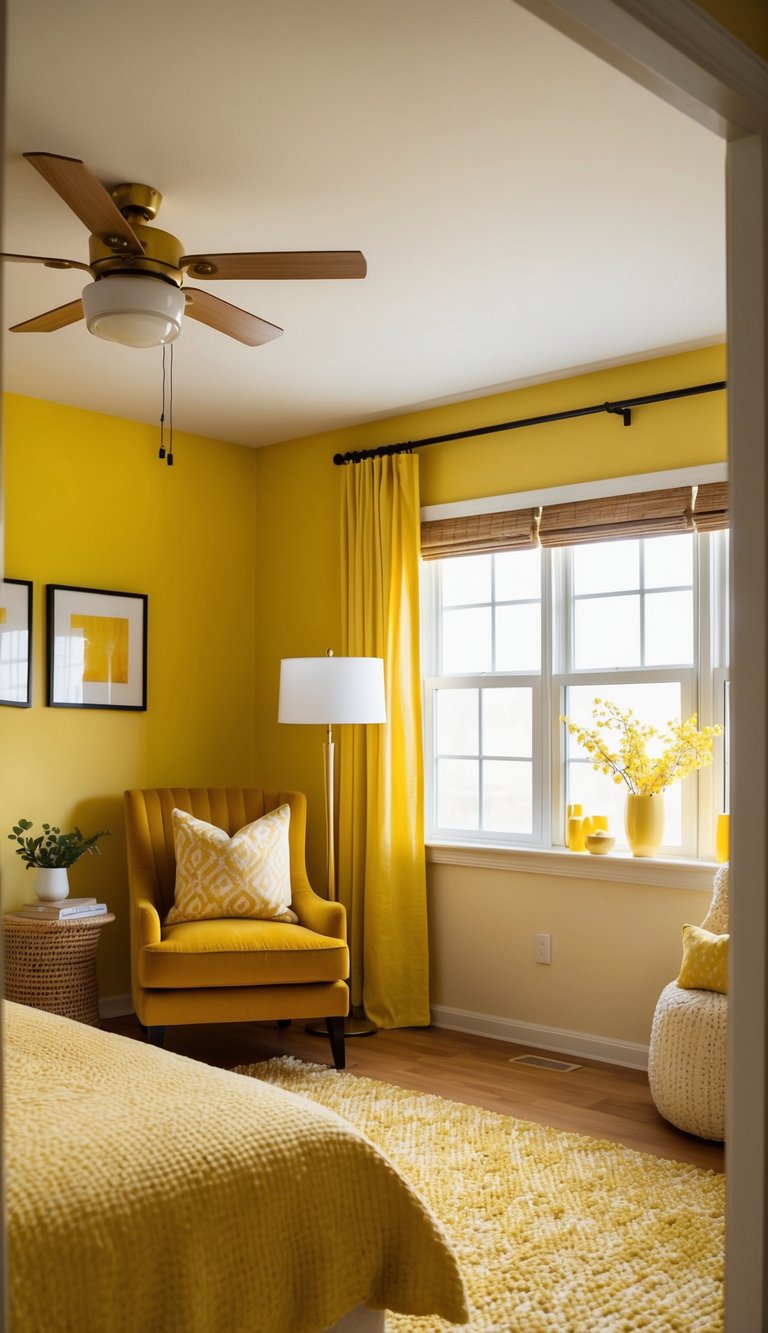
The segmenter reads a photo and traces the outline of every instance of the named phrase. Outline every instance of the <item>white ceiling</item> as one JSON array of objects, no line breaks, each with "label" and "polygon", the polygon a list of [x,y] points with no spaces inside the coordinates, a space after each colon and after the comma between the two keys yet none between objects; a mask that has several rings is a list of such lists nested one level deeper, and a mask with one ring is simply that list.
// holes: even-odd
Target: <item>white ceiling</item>
[{"label": "white ceiling", "polygon": [[[174,423],[177,428],[255,446],[386,416],[414,406],[482,393],[564,371],[717,340],[725,328],[723,143],[507,0],[133,0],[128,7],[91,0],[9,0],[5,251],[87,260],[87,232],[20,154],[39,150],[82,158],[105,185],[132,180],[156,186],[165,196],[157,225],[179,236],[187,253],[235,250],[362,249],[370,269],[365,281],[219,282],[205,289],[286,329],[283,338],[250,349],[198,323],[188,324],[175,347]],[[93,338],[80,323],[52,334],[4,335],[4,388],[151,423],[160,417],[161,351],[125,349]],[[5,264],[5,327],[78,297],[85,275],[29,265]]]}]

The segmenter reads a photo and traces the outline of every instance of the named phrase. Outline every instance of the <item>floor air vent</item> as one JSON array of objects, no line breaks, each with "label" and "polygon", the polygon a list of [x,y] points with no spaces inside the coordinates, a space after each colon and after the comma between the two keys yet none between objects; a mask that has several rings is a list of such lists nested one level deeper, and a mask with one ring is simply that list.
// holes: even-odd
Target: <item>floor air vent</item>
[{"label": "floor air vent", "polygon": [[526,1054],[509,1058],[511,1062],[562,1073],[569,1072],[582,1068],[581,1065],[553,1058],[549,1058],[531,1054]]}]

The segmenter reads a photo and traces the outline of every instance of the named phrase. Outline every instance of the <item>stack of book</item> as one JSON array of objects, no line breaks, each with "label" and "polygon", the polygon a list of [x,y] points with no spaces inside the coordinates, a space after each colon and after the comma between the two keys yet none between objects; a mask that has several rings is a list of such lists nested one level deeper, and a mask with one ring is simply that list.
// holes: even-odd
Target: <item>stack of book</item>
[{"label": "stack of book", "polygon": [[69,898],[53,902],[38,900],[25,904],[18,914],[43,920],[67,920],[101,915],[107,913],[108,909],[106,904],[97,902],[96,898]]}]

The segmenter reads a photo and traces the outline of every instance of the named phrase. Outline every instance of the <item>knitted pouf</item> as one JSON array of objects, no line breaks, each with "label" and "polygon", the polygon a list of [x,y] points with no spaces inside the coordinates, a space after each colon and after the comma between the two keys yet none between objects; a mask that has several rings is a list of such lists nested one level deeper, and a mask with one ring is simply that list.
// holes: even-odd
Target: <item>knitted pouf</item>
[{"label": "knitted pouf", "polygon": [[725,1132],[727,996],[714,991],[681,988],[673,980],[661,993],[655,1011],[650,1042],[648,1075],[652,1097],[660,1114],[680,1129],[707,1139],[723,1141]]},{"label": "knitted pouf", "polygon": [[[656,1006],[650,1042],[648,1075],[652,1097],[660,1114],[679,1128],[704,1138],[722,1141],[725,1135],[727,995],[714,991],[682,988],[672,981],[663,990]],[[701,927],[714,934],[721,935],[729,932],[729,865],[726,861],[715,874],[711,904]]]}]

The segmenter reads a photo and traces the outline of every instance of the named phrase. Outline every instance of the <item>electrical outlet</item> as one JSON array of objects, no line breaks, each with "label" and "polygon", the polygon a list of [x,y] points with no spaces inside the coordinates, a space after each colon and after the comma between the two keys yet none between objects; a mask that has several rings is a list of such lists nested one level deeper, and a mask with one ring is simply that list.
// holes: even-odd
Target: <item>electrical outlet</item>
[{"label": "electrical outlet", "polygon": [[547,965],[551,964],[551,936],[548,934],[537,934],[535,937],[535,959],[537,963]]}]

